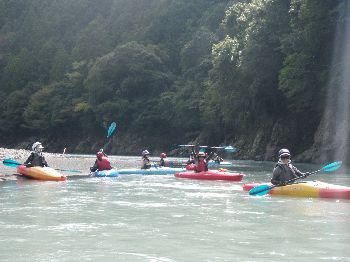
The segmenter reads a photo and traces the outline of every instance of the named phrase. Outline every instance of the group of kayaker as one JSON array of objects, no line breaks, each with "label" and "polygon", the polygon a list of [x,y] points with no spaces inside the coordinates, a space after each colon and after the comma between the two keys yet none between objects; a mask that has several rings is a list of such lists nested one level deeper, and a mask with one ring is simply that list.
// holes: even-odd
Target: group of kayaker
[{"label": "group of kayaker", "polygon": [[[308,172],[304,173],[298,170],[291,162],[291,155],[289,150],[285,148],[278,151],[278,160],[273,171],[271,183],[275,185],[281,185],[285,184],[289,181],[298,177],[306,177],[311,174]],[[189,160],[187,162],[187,167],[189,167],[196,172],[208,171],[208,161],[213,157],[220,157],[213,153],[207,154],[204,152],[199,152],[198,154],[192,153]],[[44,167],[48,165],[42,153],[44,148],[40,142],[35,142],[32,146],[32,151],[29,157],[24,163],[27,167],[40,166]],[[109,170],[113,168],[107,155],[106,155],[101,148],[96,154],[96,159],[94,165],[90,169],[91,173],[97,170]],[[149,158],[150,152],[147,150],[142,150],[142,158],[141,169],[147,169],[151,168],[151,162]],[[165,158],[168,156],[164,153],[160,153],[160,157],[159,166],[163,167],[166,165]]]}]

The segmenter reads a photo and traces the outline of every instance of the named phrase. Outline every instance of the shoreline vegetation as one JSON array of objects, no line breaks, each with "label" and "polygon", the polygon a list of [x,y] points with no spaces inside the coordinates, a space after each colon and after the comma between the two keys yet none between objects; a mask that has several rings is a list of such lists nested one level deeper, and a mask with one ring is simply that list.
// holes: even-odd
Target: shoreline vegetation
[{"label": "shoreline vegetation", "polygon": [[[110,154],[139,154],[146,148],[154,153],[168,149],[174,144],[187,143],[214,145],[230,144],[240,148],[234,159],[273,161],[279,149],[289,148],[295,160],[311,163],[321,163],[333,161],[339,150],[345,152],[350,145],[347,112],[347,106],[338,100],[346,97],[341,91],[349,58],[342,50],[346,51],[347,23],[350,15],[348,1],[342,0],[269,1],[265,0],[239,1],[190,0],[186,1],[117,0],[119,1],[0,1],[0,144],[6,148],[29,148],[34,141],[41,141],[48,151],[60,153],[66,146],[68,152],[92,153],[102,147]],[[114,120],[118,125],[118,131],[110,138],[106,137],[107,128]],[[350,162],[344,153],[343,163]]]}]

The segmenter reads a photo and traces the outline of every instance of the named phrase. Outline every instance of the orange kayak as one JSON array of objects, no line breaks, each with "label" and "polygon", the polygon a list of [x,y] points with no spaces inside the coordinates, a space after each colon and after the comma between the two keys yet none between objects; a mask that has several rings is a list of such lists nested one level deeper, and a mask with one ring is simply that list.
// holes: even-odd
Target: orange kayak
[{"label": "orange kayak", "polygon": [[29,178],[38,180],[51,181],[63,181],[68,180],[66,176],[61,174],[54,169],[49,167],[38,167],[40,166],[32,167],[27,167],[24,165],[19,165],[17,168],[17,172],[22,175]]}]

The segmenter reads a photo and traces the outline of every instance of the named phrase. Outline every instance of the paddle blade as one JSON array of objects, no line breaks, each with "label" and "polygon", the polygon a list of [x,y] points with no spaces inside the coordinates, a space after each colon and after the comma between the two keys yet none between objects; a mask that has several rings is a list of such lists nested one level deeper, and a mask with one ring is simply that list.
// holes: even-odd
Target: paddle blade
[{"label": "paddle blade", "polygon": [[107,136],[107,138],[111,137],[115,131],[117,127],[117,124],[114,122],[112,122],[108,129]]},{"label": "paddle blade", "polygon": [[271,188],[271,186],[264,184],[263,185],[259,185],[253,188],[249,191],[249,194],[252,195],[262,196],[268,194]]},{"label": "paddle blade", "polygon": [[231,146],[227,146],[223,148],[225,149],[224,150],[230,153],[233,153],[237,151],[237,149],[235,147]]},{"label": "paddle blade", "polygon": [[342,161],[336,161],[338,162],[334,162],[327,165],[322,168],[321,171],[327,172],[331,172],[336,170],[341,167],[342,163]]},{"label": "paddle blade", "polygon": [[4,159],[3,162],[4,165],[7,166],[12,167],[16,167],[22,164],[12,159]]}]

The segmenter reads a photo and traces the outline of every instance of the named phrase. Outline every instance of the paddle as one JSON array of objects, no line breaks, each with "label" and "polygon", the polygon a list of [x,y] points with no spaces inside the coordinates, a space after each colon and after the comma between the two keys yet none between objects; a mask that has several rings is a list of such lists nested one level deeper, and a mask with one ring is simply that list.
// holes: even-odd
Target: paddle
[{"label": "paddle", "polygon": [[[7,166],[16,168],[18,166],[22,164],[16,161],[17,160],[9,159],[4,159],[3,162],[4,165]],[[78,170],[69,170],[65,169],[53,168],[56,170],[65,172],[69,172],[82,173],[82,171]]]},{"label": "paddle", "polygon": [[109,127],[107,131],[107,138],[111,137],[117,128],[117,126],[116,122],[112,122]]},{"label": "paddle", "polygon": [[190,145],[190,144],[188,145],[176,145],[179,147],[184,147],[193,148],[198,147],[198,148],[206,150],[207,149],[220,149],[224,150],[229,153],[233,153],[237,151],[237,148],[236,148],[232,146],[202,146]]},{"label": "paddle", "polygon": [[315,174],[321,171],[326,172],[331,172],[337,170],[342,164],[342,162],[341,161],[337,161],[329,164],[316,171],[311,172],[299,177],[294,178],[290,180],[286,181],[287,182],[283,184],[273,185],[265,185],[267,184],[257,186],[251,189],[249,192],[250,195],[255,195],[262,196],[268,194],[272,188],[273,188],[286,185],[289,184],[293,184],[293,182],[299,179],[305,178],[310,175],[313,174]]}]

